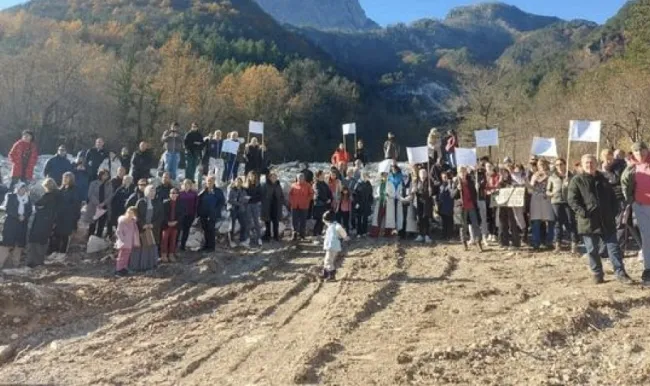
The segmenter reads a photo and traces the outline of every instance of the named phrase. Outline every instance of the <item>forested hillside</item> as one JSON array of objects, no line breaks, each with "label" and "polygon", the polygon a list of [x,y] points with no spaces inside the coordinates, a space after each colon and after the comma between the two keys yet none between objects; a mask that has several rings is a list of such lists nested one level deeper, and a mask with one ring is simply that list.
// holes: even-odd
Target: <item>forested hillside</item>
[{"label": "forested hillside", "polygon": [[647,60],[650,55],[650,0],[632,1],[603,26],[583,20],[565,21],[552,17],[532,15],[505,4],[493,3],[457,8],[441,20],[429,19],[365,31],[347,32],[282,26],[252,0],[36,0],[0,13],[0,140],[2,153],[22,129],[34,129],[44,151],[52,151],[60,141],[74,148],[89,145],[93,136],[103,134],[113,146],[156,138],[175,119],[185,127],[196,120],[204,130],[238,130],[245,135],[249,119],[265,121],[271,157],[277,160],[324,158],[340,139],[340,123],[356,121],[371,150],[376,153],[387,131],[396,132],[403,144],[418,145],[431,126],[460,129],[463,138],[470,138],[473,129],[500,126],[504,137],[501,151],[526,156],[529,136],[555,134],[561,144],[569,119],[603,119],[608,145],[617,146],[643,135],[646,126]]}]

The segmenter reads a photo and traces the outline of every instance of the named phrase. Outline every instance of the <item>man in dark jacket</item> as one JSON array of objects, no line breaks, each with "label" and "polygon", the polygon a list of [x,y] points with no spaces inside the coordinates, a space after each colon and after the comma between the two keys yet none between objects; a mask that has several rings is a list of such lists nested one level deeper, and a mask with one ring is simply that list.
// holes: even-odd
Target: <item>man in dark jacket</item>
[{"label": "man in dark jacket", "polygon": [[369,180],[369,176],[368,172],[363,172],[360,181],[355,184],[353,191],[353,200],[356,218],[357,233],[357,237],[361,237],[367,235],[368,231],[368,219],[372,214],[372,207],[374,199],[374,195],[373,188]]},{"label": "man in dark jacket", "polygon": [[119,160],[122,167],[126,168],[126,174],[129,174],[130,172],[131,155],[127,147],[123,147],[119,156]]},{"label": "man in dark jacket", "polygon": [[170,193],[174,186],[169,172],[164,172],[162,176],[162,183],[156,189],[156,199],[162,202],[170,198]]},{"label": "man in dark jacket", "polygon": [[302,167],[302,169],[300,173],[303,174],[307,183],[312,184],[314,183],[314,174],[309,168],[309,163],[305,162]]},{"label": "man in dark jacket", "polygon": [[102,163],[105,159],[109,158],[109,153],[104,147],[104,140],[101,138],[97,138],[95,142],[95,147],[87,151],[84,158],[86,169],[88,171],[91,182],[97,179],[99,168]]},{"label": "man in dark jacket", "polygon": [[151,176],[151,170],[154,163],[154,159],[147,142],[141,142],[139,145],[139,149],[134,153],[131,159],[131,168],[130,172],[132,176],[134,181],[138,181],[141,179],[146,179],[148,180]]},{"label": "man in dark jacket", "polygon": [[624,266],[622,252],[616,238],[616,225],[615,218],[618,210],[614,190],[605,176],[597,170],[597,158],[592,155],[584,155],[581,159],[582,173],[575,176],[569,184],[568,201],[571,208],[575,213],[577,221],[577,231],[583,237],[595,283],[599,284],[604,282],[604,274],[598,248],[601,241],[605,244],[618,280],[624,283],[631,283],[631,280],[627,274]]},{"label": "man in dark jacket", "polygon": [[134,192],[130,195],[126,201],[124,210],[130,207],[135,206],[140,199],[144,198],[144,192],[149,182],[145,179],[140,179],[137,183],[137,187]]},{"label": "man in dark jacket", "polygon": [[74,165],[68,160],[65,146],[61,145],[58,149],[57,154],[48,160],[45,165],[44,169],[43,174],[45,178],[51,178],[60,186],[62,182],[62,177],[64,173],[68,172],[72,172],[74,169]]},{"label": "man in dark jacket", "polygon": [[198,209],[197,213],[201,223],[204,232],[205,242],[204,251],[214,251],[216,238],[215,229],[217,220],[221,218],[221,212],[226,200],[222,191],[215,186],[216,180],[214,176],[211,175],[206,178],[206,185],[199,195]]},{"label": "man in dark jacket", "polygon": [[201,161],[205,144],[204,138],[200,131],[197,123],[192,122],[190,131],[185,134],[184,143],[186,159],[186,169],[185,178],[196,182],[196,171]]},{"label": "man in dark jacket", "polygon": [[384,159],[388,159],[397,160],[400,154],[400,147],[396,142],[395,137],[392,133],[388,133],[388,138],[385,142],[383,148]]},{"label": "man in dark jacket", "polygon": [[329,187],[324,178],[325,176],[323,171],[319,170],[316,174],[316,181],[314,185],[314,193],[315,197],[314,199],[313,218],[316,220],[313,231],[313,235],[317,237],[321,236],[324,224],[323,223],[322,218],[327,209],[331,207],[332,199],[333,199],[332,192]]}]

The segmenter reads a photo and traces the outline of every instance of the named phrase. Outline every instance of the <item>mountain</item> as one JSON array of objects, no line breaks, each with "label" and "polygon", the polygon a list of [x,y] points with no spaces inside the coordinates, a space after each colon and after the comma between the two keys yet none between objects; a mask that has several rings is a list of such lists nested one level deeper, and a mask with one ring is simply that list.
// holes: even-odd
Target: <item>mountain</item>
[{"label": "mountain", "polygon": [[374,29],[379,28],[377,24],[368,18],[364,10],[361,6],[358,0],[256,0],[261,7],[278,21],[300,27],[309,27],[324,30],[337,30],[354,31]]}]

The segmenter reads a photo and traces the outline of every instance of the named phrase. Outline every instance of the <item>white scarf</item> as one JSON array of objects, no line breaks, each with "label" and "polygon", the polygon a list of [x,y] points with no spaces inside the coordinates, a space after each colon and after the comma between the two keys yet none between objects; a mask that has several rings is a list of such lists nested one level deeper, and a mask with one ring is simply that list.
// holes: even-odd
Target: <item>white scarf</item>
[{"label": "white scarf", "polygon": [[18,195],[19,194],[16,195],[18,202],[18,215],[22,217],[25,213],[25,207],[26,205],[29,201],[29,196],[27,193],[22,196]]}]

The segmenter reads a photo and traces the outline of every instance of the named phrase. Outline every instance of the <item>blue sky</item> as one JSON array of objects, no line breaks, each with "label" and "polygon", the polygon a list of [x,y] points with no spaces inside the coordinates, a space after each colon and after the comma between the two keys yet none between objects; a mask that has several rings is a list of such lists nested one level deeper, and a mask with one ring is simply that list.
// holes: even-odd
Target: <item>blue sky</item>
[{"label": "blue sky", "polygon": [[[443,18],[451,8],[456,6],[483,2],[479,0],[360,0],[369,17],[383,25],[400,22],[409,22],[421,18],[428,17]],[[626,0],[506,0],[505,2],[515,5],[524,10],[536,14],[557,16],[566,19],[573,19],[578,18],[590,20],[602,23],[612,16],[622,7]],[[17,0],[0,0],[0,10],[25,1]]]},{"label": "blue sky", "polygon": [[[457,6],[480,3],[486,1],[474,0],[360,0],[368,16],[380,24],[384,25],[402,21],[406,22],[425,17],[443,18],[449,10]],[[584,19],[602,23],[612,16],[625,4],[626,0],[506,0],[502,2],[514,5],[525,11],[537,14],[555,16],[565,19]]]}]

